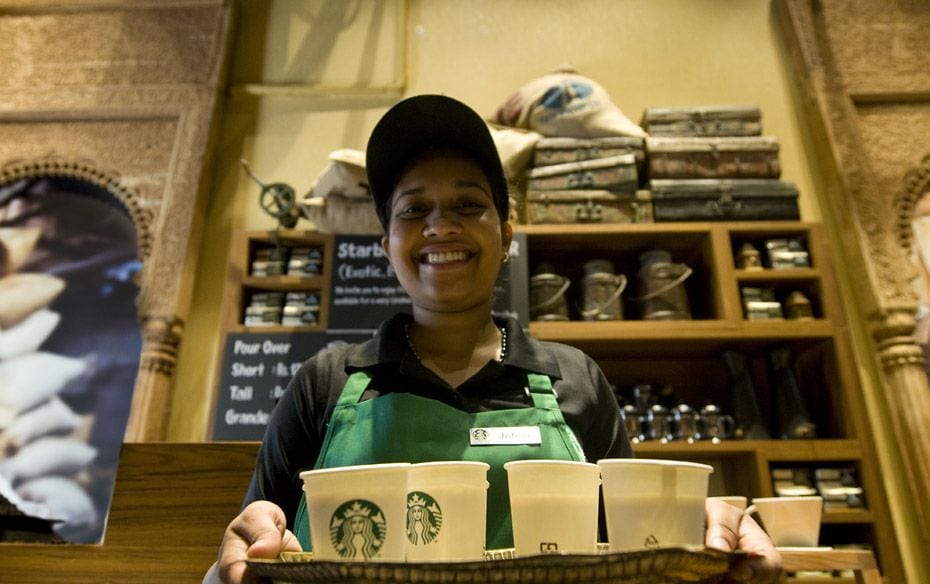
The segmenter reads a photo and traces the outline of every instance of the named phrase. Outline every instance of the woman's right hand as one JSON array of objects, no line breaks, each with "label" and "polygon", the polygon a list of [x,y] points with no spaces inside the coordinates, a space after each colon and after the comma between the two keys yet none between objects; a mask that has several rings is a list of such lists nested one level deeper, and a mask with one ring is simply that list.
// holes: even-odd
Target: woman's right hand
[{"label": "woman's right hand", "polygon": [[264,558],[273,559],[282,551],[302,551],[301,546],[292,532],[286,528],[286,518],[284,512],[276,505],[267,501],[255,501],[247,506],[227,527],[218,553],[217,562],[212,566],[203,579],[204,584],[220,582],[224,584],[237,584],[251,581],[246,576],[246,559]]}]

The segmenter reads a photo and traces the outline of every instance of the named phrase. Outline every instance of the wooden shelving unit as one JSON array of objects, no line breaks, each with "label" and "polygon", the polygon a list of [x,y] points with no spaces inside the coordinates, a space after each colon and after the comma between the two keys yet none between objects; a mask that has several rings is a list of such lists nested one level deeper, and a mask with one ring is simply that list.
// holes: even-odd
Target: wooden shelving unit
[{"label": "wooden shelving unit", "polygon": [[[329,300],[329,285],[332,267],[332,235],[296,230],[274,231],[237,231],[232,234],[222,312],[223,332],[316,332],[325,330]],[[253,293],[268,292],[311,292],[318,292],[320,296],[320,311],[318,323],[314,325],[298,326],[271,325],[267,326],[244,326],[245,310]],[[252,274],[251,265],[257,250],[263,248],[272,248],[279,245],[290,248],[305,246],[317,246],[323,249],[322,273],[316,276],[298,276],[288,275],[256,276]]]},{"label": "wooden shelving unit", "polygon": [[[708,401],[727,407],[730,401],[727,375],[719,355],[728,349],[745,355],[750,363],[760,402],[769,412],[772,388],[763,373],[769,353],[787,347],[804,367],[797,370],[812,419],[818,425],[816,440],[737,440],[657,443],[643,442],[634,445],[638,456],[694,460],[713,464],[712,494],[740,494],[750,497],[773,496],[772,471],[783,467],[854,466],[865,495],[866,509],[825,512],[821,538],[822,545],[868,544],[874,548],[882,571],[891,582],[904,578],[873,442],[831,260],[832,253],[819,223],[776,221],[770,222],[550,225],[516,226],[514,230],[526,234],[530,275],[537,263],[545,261],[573,282],[570,295],[580,289],[584,261],[608,258],[635,285],[639,253],[657,247],[671,252],[674,261],[688,264],[695,273],[686,283],[693,319],[672,321],[639,321],[635,303],[625,302],[623,321],[587,322],[574,315],[568,322],[530,322],[529,331],[533,337],[575,345],[594,357],[611,382],[624,387],[643,382],[671,385],[677,398],[696,407]],[[225,300],[224,332],[266,331],[294,332],[325,330],[328,283],[332,275],[333,241],[330,235],[286,230],[276,236],[283,245],[319,244],[325,248],[323,273],[317,278],[250,277],[248,264],[257,246],[274,245],[275,236],[267,232],[241,232],[233,239]],[[310,289],[321,291],[321,319],[315,327],[244,327],[241,316],[251,291],[286,291]],[[780,292],[799,289],[812,300],[813,320],[746,320],[739,291],[742,286],[768,286]],[[737,270],[735,258],[739,245],[748,242],[760,247],[767,238],[800,237],[810,255],[810,268]]]}]

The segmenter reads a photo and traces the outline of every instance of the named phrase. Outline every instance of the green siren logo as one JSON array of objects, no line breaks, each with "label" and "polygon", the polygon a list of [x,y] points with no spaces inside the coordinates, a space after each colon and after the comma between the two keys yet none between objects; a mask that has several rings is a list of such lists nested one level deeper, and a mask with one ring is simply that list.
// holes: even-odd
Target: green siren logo
[{"label": "green siren logo", "polygon": [[360,560],[366,560],[378,555],[386,539],[386,522],[383,514],[379,507],[370,501],[362,499],[348,501],[339,506],[333,514],[330,525],[330,541],[337,552],[342,558]]},{"label": "green siren logo", "polygon": [[424,546],[436,540],[440,532],[442,524],[442,512],[437,502],[428,494],[416,490],[407,495],[407,510],[406,531],[409,541],[416,546]]}]

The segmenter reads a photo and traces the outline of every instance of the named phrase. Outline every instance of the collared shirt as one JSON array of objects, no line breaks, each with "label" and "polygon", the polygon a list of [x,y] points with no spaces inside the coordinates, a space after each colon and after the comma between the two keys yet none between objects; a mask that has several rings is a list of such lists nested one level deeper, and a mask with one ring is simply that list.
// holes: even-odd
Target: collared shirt
[{"label": "collared shirt", "polygon": [[578,439],[588,460],[631,457],[632,449],[621,420],[617,401],[602,371],[592,359],[576,348],[558,343],[535,340],[525,335],[518,322],[512,319],[497,319],[497,325],[506,327],[507,351],[503,362],[492,361],[455,389],[420,363],[406,339],[406,327],[413,317],[401,313],[383,323],[376,336],[369,341],[324,349],[304,363],[275,407],[258,456],[257,463],[243,506],[255,500],[264,499],[278,504],[285,512],[290,525],[303,492],[298,472],[313,468],[323,442],[327,424],[349,374],[358,370],[368,370],[372,379],[361,400],[371,399],[391,392],[402,391],[433,399],[467,412],[487,411],[532,406],[526,387],[526,371],[549,375],[563,417]]}]

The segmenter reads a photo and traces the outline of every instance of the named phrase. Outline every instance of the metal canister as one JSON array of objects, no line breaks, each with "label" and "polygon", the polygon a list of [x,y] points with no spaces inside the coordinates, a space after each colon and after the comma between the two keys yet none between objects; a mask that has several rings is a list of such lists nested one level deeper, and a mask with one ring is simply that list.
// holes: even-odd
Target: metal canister
[{"label": "metal canister", "polygon": [[565,294],[570,285],[568,278],[555,273],[553,267],[546,262],[538,266],[535,274],[530,277],[530,319],[538,321],[569,321],[568,305]]},{"label": "metal canister", "polygon": [[672,429],[672,423],[673,419],[670,411],[662,405],[655,404],[646,411],[642,417],[642,424],[645,440],[656,440],[662,443],[666,443],[674,439],[674,435]]},{"label": "metal canister", "polygon": [[647,320],[682,320],[691,319],[689,303],[684,283],[692,273],[691,268],[682,263],[672,263],[670,253],[660,249],[645,251],[640,256],[641,265],[638,274],[640,293],[638,300],[642,303],[642,319]]},{"label": "metal canister", "polygon": [[623,419],[627,435],[629,439],[632,443],[638,443],[644,440],[645,438],[642,432],[642,428],[641,424],[642,418],[638,409],[632,404],[625,404],[621,409],[621,416]]},{"label": "metal canister", "polygon": [[678,440],[683,440],[689,443],[701,439],[700,424],[700,416],[698,412],[688,404],[681,403],[674,408],[673,413],[675,424],[675,438]]},{"label": "metal canister", "polygon": [[623,313],[620,297],[627,284],[626,276],[614,274],[614,265],[610,260],[602,259],[588,261],[584,265],[584,276],[582,284],[582,306],[581,313],[582,319],[588,321],[623,320]]},{"label": "metal canister", "polygon": [[706,438],[710,439],[714,442],[719,442],[732,437],[735,429],[735,422],[732,416],[723,413],[721,409],[715,404],[706,404],[700,411],[700,419],[702,430],[702,438]]}]

